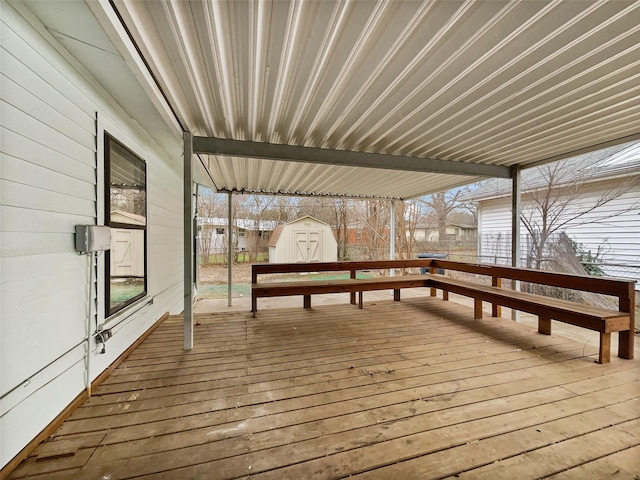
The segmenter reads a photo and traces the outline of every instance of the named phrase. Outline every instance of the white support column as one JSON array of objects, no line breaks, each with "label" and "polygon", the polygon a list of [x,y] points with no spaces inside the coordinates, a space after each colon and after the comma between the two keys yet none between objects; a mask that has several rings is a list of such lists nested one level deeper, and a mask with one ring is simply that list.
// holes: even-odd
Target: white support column
[{"label": "white support column", "polygon": [[184,288],[184,350],[190,350],[193,348],[193,289],[194,267],[194,257],[193,206],[193,174],[192,157],[193,153],[192,136],[190,132],[184,132],[183,137],[184,148],[183,155],[184,166],[183,185],[183,212],[184,274],[183,278]]},{"label": "white support column", "polygon": [[[521,202],[521,171],[519,166],[514,166],[512,169],[512,253],[512,266],[516,267],[520,267],[520,224]],[[520,319],[520,312],[512,309],[512,320],[518,322]],[[520,290],[520,281],[512,281],[512,288],[515,290]]]},{"label": "white support column", "polygon": [[232,305],[232,280],[233,248],[233,232],[232,225],[233,215],[232,196],[232,192],[228,192],[228,220],[227,224],[228,252],[227,264],[228,278],[228,306],[231,307]]}]

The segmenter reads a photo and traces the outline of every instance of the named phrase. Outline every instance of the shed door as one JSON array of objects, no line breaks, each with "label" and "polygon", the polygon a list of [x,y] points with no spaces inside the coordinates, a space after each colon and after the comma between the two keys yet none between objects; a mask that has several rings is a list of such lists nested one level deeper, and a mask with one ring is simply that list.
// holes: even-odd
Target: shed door
[{"label": "shed door", "polygon": [[308,231],[294,231],[295,245],[295,262],[320,262],[322,259],[321,238],[321,231],[315,230]]},{"label": "shed door", "polygon": [[128,276],[133,275],[134,265],[132,252],[133,248],[132,247],[133,241],[132,230],[118,229],[112,229],[113,241],[111,256],[111,271],[114,276]]},{"label": "shed door", "polygon": [[144,255],[142,247],[144,243],[144,232],[141,230],[133,230],[112,228],[111,261],[111,272],[113,276],[144,276]]}]

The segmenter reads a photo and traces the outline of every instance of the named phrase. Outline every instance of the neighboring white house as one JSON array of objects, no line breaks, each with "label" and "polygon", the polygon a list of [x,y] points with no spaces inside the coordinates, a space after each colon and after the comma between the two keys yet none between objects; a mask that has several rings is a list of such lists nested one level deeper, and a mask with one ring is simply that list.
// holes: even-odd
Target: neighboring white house
[{"label": "neighboring white house", "polygon": [[[249,248],[247,237],[253,235],[256,237],[269,237],[277,225],[277,221],[265,220],[241,219],[233,219],[232,231],[233,237],[233,243],[236,249],[243,251]],[[209,246],[209,254],[222,253],[227,252],[228,224],[227,218],[211,217],[198,217],[198,223],[200,230],[201,242],[204,242],[205,235],[208,236]]]},{"label": "neighboring white house", "polygon": [[[454,223],[448,223],[446,226],[446,240],[453,241],[472,241],[476,240],[477,228],[475,225],[470,225]],[[413,232],[414,241],[439,242],[439,230],[431,224],[418,223]],[[407,235],[411,234],[407,231]]]},{"label": "neighboring white house", "polygon": [[[552,171],[556,178],[557,187],[550,194],[555,202],[550,208],[549,218],[557,213],[556,224],[567,222],[557,233],[563,232],[593,254],[600,251],[603,271],[608,275],[640,279],[640,144],[636,143],[607,152],[588,154],[568,160]],[[509,263],[511,255],[511,181],[493,179],[464,198],[478,203],[478,256],[481,261],[503,263]],[[522,213],[533,221],[541,222],[540,210],[532,208],[534,195],[538,195],[548,183],[549,164],[522,171]],[[527,246],[531,244],[527,231],[521,222],[523,258],[527,256]],[[599,201],[608,195],[613,198],[599,206]]]},{"label": "neighboring white house", "polygon": [[310,216],[304,216],[286,224],[280,225],[274,230],[269,243],[269,263],[318,262],[324,262],[337,261],[337,243],[333,232],[329,224],[316,219]]}]

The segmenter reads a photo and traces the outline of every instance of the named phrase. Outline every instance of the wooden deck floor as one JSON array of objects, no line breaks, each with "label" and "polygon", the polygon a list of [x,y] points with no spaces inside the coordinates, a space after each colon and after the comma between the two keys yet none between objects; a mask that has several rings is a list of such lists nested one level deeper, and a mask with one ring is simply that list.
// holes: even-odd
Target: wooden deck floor
[{"label": "wooden deck floor", "polygon": [[253,320],[247,312],[197,316],[194,351],[182,351],[182,319],[170,318],[153,333],[56,432],[13,472],[11,478],[116,480],[128,478],[187,479],[251,478],[256,479],[322,479],[333,478],[384,479],[471,478],[640,479],[640,361],[614,358],[609,365],[595,365],[596,349],[561,337],[540,335],[530,328],[504,319],[473,320],[471,308],[432,298],[368,303],[363,311],[349,305],[320,306],[308,312],[302,309],[261,310]]}]

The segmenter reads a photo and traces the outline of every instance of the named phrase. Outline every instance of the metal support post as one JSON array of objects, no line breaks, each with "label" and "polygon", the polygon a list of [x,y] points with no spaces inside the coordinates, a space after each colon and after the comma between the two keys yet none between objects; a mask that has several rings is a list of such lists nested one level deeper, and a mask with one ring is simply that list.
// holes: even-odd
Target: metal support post
[{"label": "metal support post", "polygon": [[[513,166],[512,169],[512,256],[512,266],[516,267],[520,267],[520,224],[521,202],[521,170],[519,166]],[[512,309],[512,320],[517,322],[520,321],[520,312],[516,310]],[[512,289],[518,291],[520,290],[520,281],[512,280]]]},{"label": "metal support post", "polygon": [[233,213],[232,196],[232,192],[228,192],[228,220],[227,224],[228,226],[227,230],[228,246],[227,270],[228,274],[228,306],[231,307],[232,305],[232,280],[233,248],[233,232],[232,227]]},{"label": "metal support post", "polygon": [[[390,242],[389,259],[394,261],[395,257],[396,223],[396,201],[391,199],[390,224]],[[394,277],[395,273],[395,269],[390,269],[390,276]]]},{"label": "metal support post", "polygon": [[184,164],[183,187],[183,203],[184,201],[183,221],[184,275],[183,279],[184,287],[184,350],[191,350],[193,347],[193,280],[194,276],[193,227],[193,185],[192,148],[192,136],[190,132],[184,132],[183,140],[184,146],[183,156]]}]

